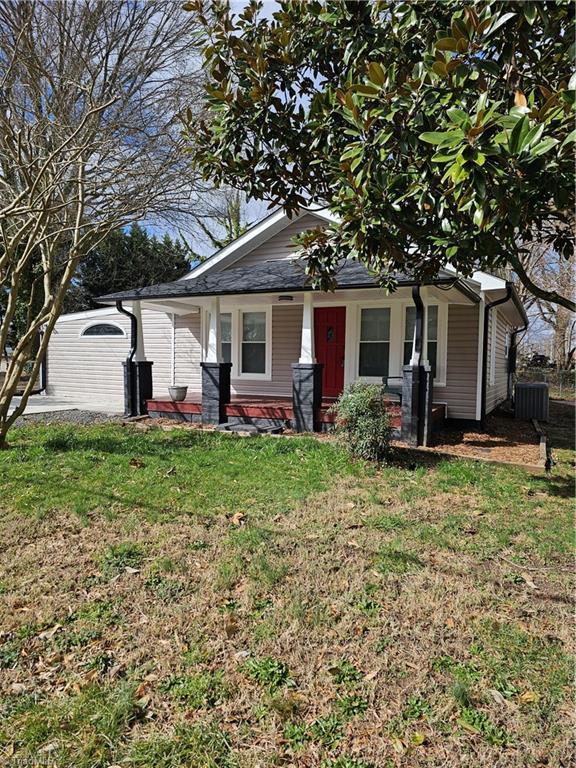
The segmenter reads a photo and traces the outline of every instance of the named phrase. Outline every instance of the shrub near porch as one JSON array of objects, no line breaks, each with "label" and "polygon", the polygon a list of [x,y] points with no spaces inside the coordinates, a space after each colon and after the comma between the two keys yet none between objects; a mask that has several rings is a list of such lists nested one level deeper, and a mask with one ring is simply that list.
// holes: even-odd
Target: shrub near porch
[{"label": "shrub near porch", "polygon": [[80,429],[30,428],[13,435],[13,448],[0,454],[2,509],[0,680],[0,752],[5,762],[43,758],[50,764],[82,768],[127,765],[139,768],[237,768],[287,764],[336,768],[449,765],[558,766],[570,763],[571,605],[571,454],[559,453],[561,463],[551,480],[513,469],[455,461],[419,467],[392,465],[379,470],[355,463],[326,440],[270,438],[244,439],[210,433],[149,431],[109,426]]}]

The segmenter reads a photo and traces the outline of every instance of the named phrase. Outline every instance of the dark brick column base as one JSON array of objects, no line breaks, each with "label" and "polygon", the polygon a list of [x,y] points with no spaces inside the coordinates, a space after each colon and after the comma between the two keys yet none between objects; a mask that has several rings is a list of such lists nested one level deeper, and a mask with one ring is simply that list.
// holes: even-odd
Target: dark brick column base
[{"label": "dark brick column base", "polygon": [[411,446],[430,445],[432,426],[432,374],[429,366],[408,366],[403,367],[402,407],[401,412],[401,439]]},{"label": "dark brick column base", "polygon": [[231,363],[225,363],[201,362],[202,374],[202,422],[209,424],[218,424],[226,421],[225,407],[230,401],[230,393]]},{"label": "dark brick column base", "polygon": [[315,363],[308,364],[294,363],[292,367],[293,389],[293,428],[298,432],[311,432],[315,430],[314,416],[322,404],[322,376],[323,364]]},{"label": "dark brick column base", "polygon": [[124,392],[125,416],[136,416],[145,415],[147,411],[146,401],[152,398],[153,389],[152,380],[152,361],[143,361],[131,362],[127,360],[123,362],[124,372]]}]

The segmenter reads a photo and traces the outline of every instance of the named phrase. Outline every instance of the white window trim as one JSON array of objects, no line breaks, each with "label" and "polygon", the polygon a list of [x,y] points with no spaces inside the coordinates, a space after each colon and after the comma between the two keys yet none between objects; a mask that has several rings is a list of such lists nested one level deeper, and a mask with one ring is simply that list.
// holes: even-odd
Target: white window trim
[{"label": "white window trim", "polygon": [[[222,307],[219,314],[231,314],[231,359],[232,363],[231,380],[236,381],[272,381],[272,305],[235,305]],[[242,314],[246,312],[260,312],[266,314],[266,333],[265,372],[261,374],[251,373],[242,373],[241,368],[241,342]],[[207,353],[207,340],[209,317],[210,312],[207,308],[202,315],[203,326],[202,339],[202,361],[205,361]]]},{"label": "white window trim", "polygon": [[[424,301],[424,305],[426,309],[431,306],[438,307],[437,344],[436,377],[433,382],[434,387],[446,387],[447,357],[447,338],[448,316],[448,304],[432,301],[428,302]],[[403,360],[405,338],[406,318],[406,309],[415,305],[412,303],[407,302],[403,304],[401,330],[401,360]],[[423,357],[424,361],[428,362],[428,345],[427,320],[424,331],[423,350]]]},{"label": "white window trim", "polygon": [[[389,309],[390,313],[389,336],[388,340],[389,350],[388,373],[388,378],[392,377],[392,360],[393,334],[393,313],[392,308],[393,304],[390,302],[377,302],[373,304],[362,304],[358,305],[356,310],[357,334],[357,338],[355,346],[355,380],[362,381],[368,383],[382,383],[382,377],[378,376],[360,376],[359,372],[360,362],[360,344],[363,343],[361,339],[361,317],[363,309]],[[376,342],[365,342],[368,343],[378,343]]]},{"label": "white window trim", "polygon": [[[127,335],[125,330],[115,321],[104,319],[104,317],[94,321],[85,326],[80,330],[79,337],[82,338],[97,339],[126,338]],[[121,334],[107,335],[92,335],[86,336],[86,331],[93,327],[99,325],[110,325],[118,328],[121,332]]]},{"label": "white window trim", "polygon": [[[271,305],[255,305],[253,306],[242,306],[233,314],[232,323],[232,378],[239,380],[257,380],[270,381],[272,378],[272,309]],[[241,353],[242,337],[241,330],[243,326],[242,315],[251,312],[264,313],[266,322],[265,339],[265,372],[260,374],[243,372],[241,368],[241,361],[242,357]],[[236,334],[234,333],[235,329],[236,324]]]}]

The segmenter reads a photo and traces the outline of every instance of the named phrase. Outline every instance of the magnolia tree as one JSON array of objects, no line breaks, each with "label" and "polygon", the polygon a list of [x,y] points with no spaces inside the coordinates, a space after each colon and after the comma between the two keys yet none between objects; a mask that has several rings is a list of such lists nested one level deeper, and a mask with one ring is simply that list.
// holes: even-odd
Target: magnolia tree
[{"label": "magnolia tree", "polygon": [[[71,280],[81,261],[110,231],[143,217],[174,216],[190,209],[195,191],[201,186],[183,164],[180,112],[186,108],[190,122],[197,113],[200,78],[193,54],[199,36],[193,15],[184,13],[179,3],[164,0],[141,2],[85,0],[16,0],[0,3],[0,350],[4,350],[18,313],[20,329],[0,390],[0,446],[13,420],[23,411]],[[20,404],[9,417],[10,405],[24,370],[31,374]]]},{"label": "magnolia tree", "polygon": [[551,284],[538,285],[524,266],[525,251],[536,239],[566,260],[572,259],[574,230],[574,147],[573,4],[566,1],[517,2],[490,0],[404,3],[393,0],[366,2],[284,0],[270,17],[260,15],[261,3],[249,2],[240,14],[232,14],[227,3],[193,1],[184,5],[201,19],[208,41],[204,51],[211,118],[203,126],[192,154],[208,179],[245,190],[249,196],[283,206],[289,214],[301,206],[328,206],[341,219],[336,227],[305,233],[300,241],[311,278],[322,287],[331,288],[341,254],[357,259],[380,275],[384,286],[394,287],[393,273],[404,270],[425,279],[449,261],[466,276],[478,268],[501,271],[511,268],[528,291],[542,300],[574,309],[572,297]]}]

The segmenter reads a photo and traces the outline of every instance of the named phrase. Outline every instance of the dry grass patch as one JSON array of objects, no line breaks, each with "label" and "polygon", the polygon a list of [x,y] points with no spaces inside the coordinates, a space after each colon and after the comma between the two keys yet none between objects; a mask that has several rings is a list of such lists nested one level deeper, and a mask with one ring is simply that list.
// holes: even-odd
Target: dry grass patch
[{"label": "dry grass patch", "polygon": [[[43,755],[55,765],[220,768],[290,765],[302,767],[363,768],[370,766],[568,766],[571,666],[570,501],[547,491],[546,480],[510,470],[452,462],[424,468],[393,467],[334,478],[330,486],[285,509],[250,508],[149,520],[127,510],[121,514],[55,512],[34,520],[11,513],[3,524],[0,662],[1,707],[0,746],[6,762]],[[560,473],[550,488],[563,487]]]}]

